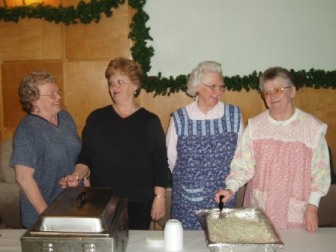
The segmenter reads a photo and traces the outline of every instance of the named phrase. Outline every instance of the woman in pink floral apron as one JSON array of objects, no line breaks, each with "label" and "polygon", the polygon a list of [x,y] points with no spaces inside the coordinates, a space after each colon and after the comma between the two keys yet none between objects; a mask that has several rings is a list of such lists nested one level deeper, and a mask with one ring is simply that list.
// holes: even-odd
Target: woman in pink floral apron
[{"label": "woman in pink floral apron", "polygon": [[327,125],[311,115],[293,106],[292,100],[297,92],[289,72],[285,68],[275,67],[266,70],[260,77],[260,90],[267,106],[268,110],[250,119],[231,165],[230,175],[225,180],[227,190],[221,190],[215,194],[215,200],[219,202],[219,195],[225,195],[223,202],[228,202],[233,194],[242,186],[248,182],[244,200],[244,207],[254,207],[263,209],[276,228],[290,228],[303,227],[310,231],[315,231],[318,227],[318,209],[320,198],[327,194],[330,183],[330,168],[328,148],[325,137]]}]

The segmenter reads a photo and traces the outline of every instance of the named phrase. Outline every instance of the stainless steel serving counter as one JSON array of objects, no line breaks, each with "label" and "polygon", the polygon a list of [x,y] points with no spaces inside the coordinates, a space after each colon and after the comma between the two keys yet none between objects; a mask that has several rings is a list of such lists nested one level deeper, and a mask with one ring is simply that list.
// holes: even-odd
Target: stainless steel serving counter
[{"label": "stainless steel serving counter", "polygon": [[[320,228],[316,233],[310,233],[301,229],[297,229],[279,230],[279,233],[285,245],[283,252],[332,252],[336,251],[336,228]],[[165,251],[163,247],[152,247],[147,244],[146,238],[156,236],[162,234],[162,231],[139,231],[129,230],[129,239],[126,252],[136,251],[139,252],[163,252]],[[20,238],[26,230],[20,229],[0,229],[0,252],[21,252],[21,247]],[[184,231],[184,249],[180,252],[210,252],[206,245],[203,231]]]}]

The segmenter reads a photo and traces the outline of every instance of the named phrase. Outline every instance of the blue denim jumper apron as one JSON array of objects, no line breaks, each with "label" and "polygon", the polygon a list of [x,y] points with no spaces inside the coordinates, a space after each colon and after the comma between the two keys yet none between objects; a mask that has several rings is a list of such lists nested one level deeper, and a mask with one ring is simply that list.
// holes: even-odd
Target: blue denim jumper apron
[{"label": "blue denim jumper apron", "polygon": [[[177,160],[172,175],[173,176],[172,183],[172,218],[177,219],[181,221],[184,229],[189,230],[197,230],[202,229],[193,210],[218,207],[218,205],[213,199],[216,192],[220,189],[226,187],[224,180],[228,176],[230,169],[230,164],[236,148],[240,122],[240,111],[238,107],[228,104],[224,104],[224,115],[222,118],[206,120],[193,120],[189,119],[186,109],[182,108],[173,113],[173,116],[178,138],[177,145]],[[224,206],[227,207],[233,207],[237,204],[235,197]]]}]

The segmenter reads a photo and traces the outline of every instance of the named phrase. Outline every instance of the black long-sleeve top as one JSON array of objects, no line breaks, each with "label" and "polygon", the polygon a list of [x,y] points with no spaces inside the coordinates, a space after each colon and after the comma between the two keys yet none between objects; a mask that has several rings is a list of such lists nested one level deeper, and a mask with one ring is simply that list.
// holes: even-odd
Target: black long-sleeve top
[{"label": "black long-sleeve top", "polygon": [[145,109],[141,108],[133,114],[126,118],[121,118],[115,111],[111,105],[93,111],[89,116],[84,127],[82,138],[82,148],[76,163],[81,163],[87,165],[91,171],[91,185],[97,187],[111,187],[116,188],[120,196],[128,198],[131,201],[147,201],[153,199],[154,191],[154,186],[167,187],[168,165],[166,152],[165,135],[158,117]]}]

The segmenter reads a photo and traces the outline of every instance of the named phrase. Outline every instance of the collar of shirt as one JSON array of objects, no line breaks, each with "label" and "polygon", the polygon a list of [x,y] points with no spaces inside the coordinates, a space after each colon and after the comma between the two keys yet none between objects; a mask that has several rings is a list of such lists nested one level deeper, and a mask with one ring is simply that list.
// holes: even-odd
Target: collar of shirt
[{"label": "collar of shirt", "polygon": [[188,115],[191,120],[198,120],[217,119],[223,117],[224,113],[224,104],[223,102],[219,102],[206,114],[203,113],[199,108],[197,103],[198,97],[196,97],[196,99],[191,103],[186,106],[186,108]]}]

